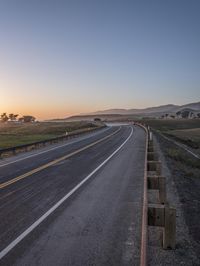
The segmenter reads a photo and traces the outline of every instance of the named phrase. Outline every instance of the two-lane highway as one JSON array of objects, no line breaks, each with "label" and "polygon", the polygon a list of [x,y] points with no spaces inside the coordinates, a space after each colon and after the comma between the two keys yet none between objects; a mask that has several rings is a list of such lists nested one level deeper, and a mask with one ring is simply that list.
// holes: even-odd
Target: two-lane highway
[{"label": "two-lane highway", "polygon": [[28,156],[18,160],[13,159],[7,163],[0,163],[0,256],[2,265],[138,265],[139,259],[142,200],[144,168],[145,144],[145,133],[139,127],[123,126],[121,127],[113,127],[86,138],[82,138],[59,148],[51,149],[46,152],[35,152],[35,156]]}]

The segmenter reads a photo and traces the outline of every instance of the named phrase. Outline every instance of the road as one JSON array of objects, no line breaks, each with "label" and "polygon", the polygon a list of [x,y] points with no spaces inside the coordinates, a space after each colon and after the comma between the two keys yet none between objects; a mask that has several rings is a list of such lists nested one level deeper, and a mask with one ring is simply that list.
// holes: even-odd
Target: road
[{"label": "road", "polygon": [[118,126],[104,129],[84,137],[80,137],[60,145],[9,159],[0,163],[0,265],[105,265],[139,265],[143,185],[145,148],[145,132],[137,126]]}]

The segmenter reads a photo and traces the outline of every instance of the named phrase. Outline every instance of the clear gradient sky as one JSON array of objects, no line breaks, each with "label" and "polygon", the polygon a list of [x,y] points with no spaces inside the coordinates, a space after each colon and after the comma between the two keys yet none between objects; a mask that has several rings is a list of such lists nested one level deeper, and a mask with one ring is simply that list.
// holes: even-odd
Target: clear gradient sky
[{"label": "clear gradient sky", "polygon": [[199,100],[200,92],[200,0],[131,0],[79,0],[0,0],[0,112],[4,111],[35,115],[38,119],[61,117],[79,113],[111,108],[137,108],[171,103],[182,104]]}]

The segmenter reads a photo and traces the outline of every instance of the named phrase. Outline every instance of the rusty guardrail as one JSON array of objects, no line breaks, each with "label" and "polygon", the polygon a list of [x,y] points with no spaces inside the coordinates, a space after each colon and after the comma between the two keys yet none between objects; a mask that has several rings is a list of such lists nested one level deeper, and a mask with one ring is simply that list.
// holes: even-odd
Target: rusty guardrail
[{"label": "rusty guardrail", "polygon": [[134,123],[144,129],[145,133],[146,131],[145,148],[145,152],[144,171],[144,180],[143,197],[142,216],[142,221],[141,236],[141,240],[140,259],[140,266],[146,266],[147,264],[147,252],[148,234],[147,230],[148,222],[148,204],[147,185],[147,158],[148,140],[148,132],[147,128],[143,125],[138,123]]},{"label": "rusty guardrail", "polygon": [[[142,215],[141,245],[140,260],[140,266],[147,266],[147,255],[148,233],[148,226],[157,226],[163,229],[162,241],[162,245],[163,249],[175,249],[176,227],[176,209],[170,206],[167,200],[166,189],[166,185],[165,178],[162,174],[162,164],[159,160],[158,155],[154,147],[152,133],[149,127],[143,124],[135,123],[135,124],[143,128],[146,133],[145,155],[144,176],[143,206]],[[148,202],[148,190],[152,190],[158,190],[158,202]]]},{"label": "rusty guardrail", "polygon": [[104,125],[100,127],[93,127],[95,128],[77,130],[76,132],[72,132],[67,135],[57,137],[45,140],[35,142],[16,146],[3,149],[0,149],[0,158],[4,157],[5,156],[14,155],[19,152],[29,151],[34,149],[39,148],[46,145],[47,144],[51,144],[77,137],[81,135],[95,131],[103,128],[107,126]]}]

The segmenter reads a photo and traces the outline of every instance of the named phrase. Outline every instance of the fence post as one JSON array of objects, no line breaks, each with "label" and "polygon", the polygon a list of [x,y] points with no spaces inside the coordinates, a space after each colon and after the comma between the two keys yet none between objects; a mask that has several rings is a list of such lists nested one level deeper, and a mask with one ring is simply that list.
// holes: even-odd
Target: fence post
[{"label": "fence post", "polygon": [[175,249],[176,230],[176,209],[171,207],[171,209],[167,204],[165,207],[165,225],[163,231],[163,248],[166,249]]}]

